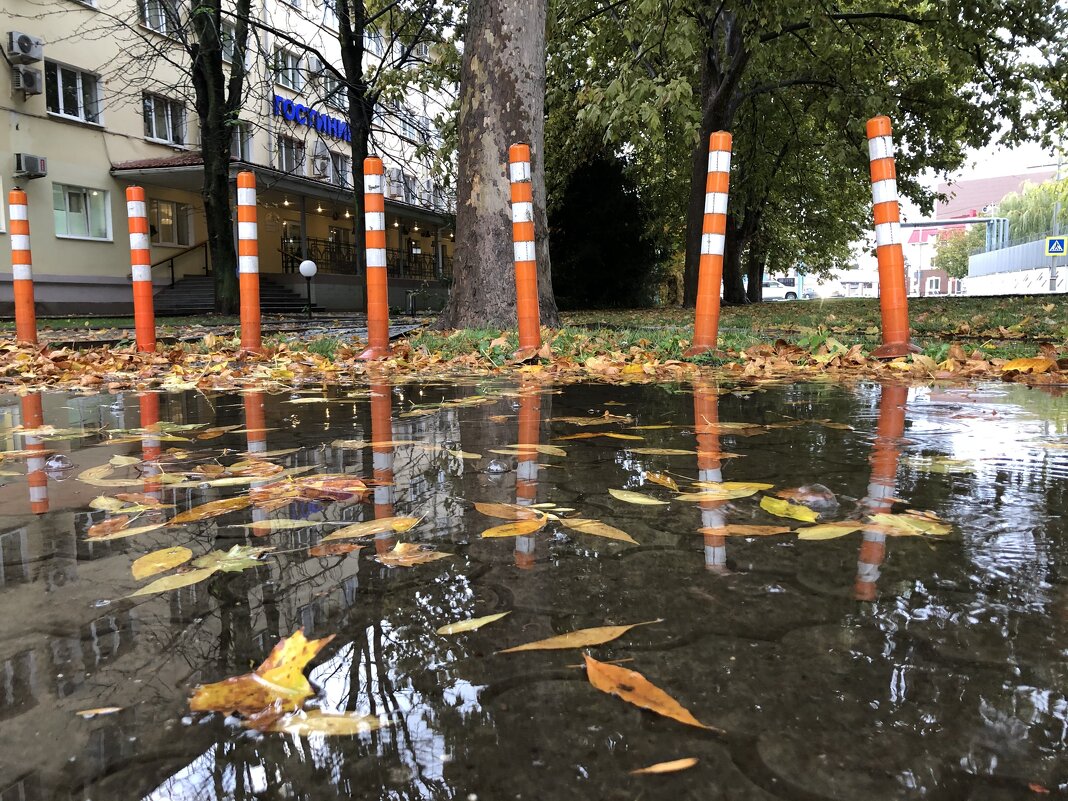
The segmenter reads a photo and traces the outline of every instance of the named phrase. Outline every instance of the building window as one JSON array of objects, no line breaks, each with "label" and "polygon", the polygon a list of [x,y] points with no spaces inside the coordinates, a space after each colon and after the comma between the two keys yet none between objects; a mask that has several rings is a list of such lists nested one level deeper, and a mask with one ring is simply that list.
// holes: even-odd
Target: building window
[{"label": "building window", "polygon": [[338,19],[336,5],[337,0],[323,0],[323,24],[332,29],[336,30],[338,26]]},{"label": "building window", "polygon": [[181,102],[173,100],[160,96],[145,93],[143,97],[144,129],[146,138],[179,145],[185,143],[185,109]]},{"label": "building window", "polygon": [[111,236],[108,191],[55,183],[53,187],[53,200],[55,231],[57,237],[69,238],[110,240]]},{"label": "building window", "polygon": [[330,151],[331,165],[331,183],[341,187],[346,187],[351,185],[351,159],[343,154]]},{"label": "building window", "polygon": [[364,47],[365,51],[374,55],[379,56],[383,55],[385,50],[384,39],[380,32],[371,30],[365,30],[364,35]]},{"label": "building window", "polygon": [[400,120],[400,131],[402,137],[412,140],[418,140],[420,137],[420,132],[416,121],[413,115],[406,110],[401,110],[399,114]]},{"label": "building window", "polygon": [[278,136],[278,169],[288,173],[303,174],[305,150],[303,142],[284,136]]},{"label": "building window", "polygon": [[187,246],[192,244],[191,228],[192,212],[192,207],[188,204],[171,201],[157,200],[151,200],[149,209],[151,230],[151,241],[153,245],[174,246]]},{"label": "building window", "polygon": [[231,63],[234,57],[236,41],[236,27],[231,23],[223,22],[220,28],[220,38],[222,57],[225,62]]},{"label": "building window", "polygon": [[931,276],[926,279],[926,288],[925,295],[936,295],[941,293],[941,276]]},{"label": "building window", "polygon": [[141,21],[144,26],[160,34],[173,37],[180,29],[180,17],[178,11],[178,0],[141,0]]},{"label": "building window", "polygon": [[252,134],[250,125],[246,122],[239,122],[233,128],[231,147],[231,157],[238,160],[247,162],[251,160],[251,154]]},{"label": "building window", "polygon": [[322,81],[323,100],[326,105],[332,108],[343,111],[347,110],[347,92],[341,82],[332,74],[328,73],[324,73]]},{"label": "building window", "polygon": [[59,65],[53,62],[45,62],[46,104],[49,112],[56,115],[96,123],[100,122],[100,84],[96,75]]},{"label": "building window", "polygon": [[300,68],[300,58],[297,54],[282,48],[276,48],[275,53],[275,79],[278,84],[298,92],[303,89],[303,78]]}]

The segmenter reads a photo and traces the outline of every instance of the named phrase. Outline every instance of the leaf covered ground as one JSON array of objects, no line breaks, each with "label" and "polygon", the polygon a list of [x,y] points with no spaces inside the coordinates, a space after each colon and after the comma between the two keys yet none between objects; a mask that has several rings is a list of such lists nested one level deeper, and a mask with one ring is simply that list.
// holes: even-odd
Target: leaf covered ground
[{"label": "leaf covered ground", "polygon": [[[761,304],[723,309],[719,352],[690,359],[682,357],[692,337],[692,310],[676,309],[592,311],[565,314],[561,329],[543,331],[543,348],[523,362],[514,358],[518,343],[514,332],[486,329],[437,332],[430,325],[394,342],[392,359],[370,366],[356,360],[365,343],[344,326],[337,326],[338,336],[285,331],[266,338],[264,355],[240,354],[240,344],[233,325],[205,326],[203,320],[169,329],[177,338],[191,334],[197,338],[161,345],[155,354],[137,354],[125,328],[112,329],[113,342],[69,344],[76,332],[43,330],[38,348],[0,340],[0,387],[18,389],[83,387],[90,390],[231,388],[250,384],[287,387],[315,383],[359,383],[368,372],[427,375],[517,373],[556,380],[589,379],[643,381],[671,380],[712,373],[751,378],[876,378],[891,376],[929,382],[1001,378],[1055,386],[1068,381],[1068,301],[1063,296],[914,299],[910,304],[914,340],[923,352],[891,362],[874,361],[868,354],[879,344],[879,311],[877,299],[844,299]],[[315,331],[330,330],[330,323],[318,320]]]}]

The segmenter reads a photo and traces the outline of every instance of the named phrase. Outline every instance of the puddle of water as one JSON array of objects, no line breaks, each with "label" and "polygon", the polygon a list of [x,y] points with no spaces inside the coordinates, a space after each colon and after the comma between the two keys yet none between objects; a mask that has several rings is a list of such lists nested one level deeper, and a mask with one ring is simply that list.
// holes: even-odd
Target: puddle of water
[{"label": "puddle of water", "polygon": [[[884,386],[791,385],[754,391],[710,387],[427,383],[332,395],[55,395],[0,398],[0,437],[9,456],[0,469],[0,799],[364,799],[503,799],[1020,799],[1068,793],[1068,548],[1068,401],[1015,385],[940,391]],[[378,715],[391,725],[353,738],[259,734],[224,716],[188,712],[193,687],[247,672],[283,637],[302,627],[309,637],[336,635],[309,670],[321,708]],[[791,536],[722,536],[724,524],[779,524],[751,498],[685,504],[644,475],[659,471],[687,490],[691,481],[760,481],[784,489],[819,483],[833,491],[831,520],[910,508],[928,510],[955,526],[945,538],[890,537],[875,527],[825,542]],[[346,473],[374,484],[368,492],[306,497],[276,509],[246,508],[208,520],[105,541],[88,539],[89,528],[120,513],[90,506],[96,496],[141,492],[175,508],[143,513],[131,526],[145,525],[210,501],[257,491],[276,478],[214,487],[225,465],[262,457],[297,476]],[[724,735],[688,727],[634,708],[589,686],[577,650],[496,654],[500,649],[585,627],[655,620],[589,653],[640,672]],[[219,574],[185,588],[133,599],[133,560],[163,547],[186,546],[196,555],[248,544],[275,547],[257,568]],[[503,523],[473,510],[475,501],[562,507],[622,529],[639,545],[598,538],[551,521],[542,531],[514,538],[480,539],[482,530]],[[340,525],[395,515],[420,515],[424,521],[407,534],[379,534],[361,551],[316,557],[307,550]],[[450,557],[411,568],[389,568],[374,560],[400,540],[427,543]],[[511,615],[478,631],[445,637],[434,632],[442,624],[506,611]],[[698,766],[674,775],[631,777],[632,769],[692,755]],[[126,486],[94,486],[77,477],[114,459]],[[252,537],[249,523],[282,517],[315,524]],[[613,498],[608,488],[637,491],[672,503],[639,507]],[[590,427],[560,419],[607,414],[630,418]],[[22,437],[11,430],[20,424],[61,430],[51,437]],[[597,430],[643,438],[558,438]],[[120,710],[84,720],[75,713],[103,706]],[[420,404],[447,403],[425,416]]]}]

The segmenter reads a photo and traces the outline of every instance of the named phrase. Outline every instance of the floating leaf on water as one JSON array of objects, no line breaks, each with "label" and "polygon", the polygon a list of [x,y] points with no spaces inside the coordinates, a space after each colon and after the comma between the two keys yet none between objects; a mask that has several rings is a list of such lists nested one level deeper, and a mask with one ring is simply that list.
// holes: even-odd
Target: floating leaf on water
[{"label": "floating leaf on water", "polygon": [[309,641],[300,630],[277,643],[266,660],[254,672],[197,687],[190,701],[190,710],[253,715],[272,707],[280,711],[294,711],[315,692],[302,672],[304,668],[334,636]]},{"label": "floating leaf on water", "polygon": [[678,493],[679,489],[677,482],[671,477],[663,473],[657,472],[643,472],[642,477],[643,481],[650,482],[665,487]]},{"label": "floating leaf on water", "polygon": [[863,528],[864,524],[858,521],[835,521],[802,528],[796,531],[799,539],[812,541],[833,539],[848,535]]},{"label": "floating leaf on water", "polygon": [[617,696],[631,704],[688,725],[709,730],[720,731],[714,727],[702,723],[673,698],[650,682],[641,674],[635,671],[601,662],[584,653],[588,679],[593,687],[605,693]]},{"label": "floating leaf on water", "polygon": [[627,427],[631,430],[661,430],[673,428],[675,426],[664,424],[652,424],[648,425],[638,425]]},{"label": "floating leaf on water", "polygon": [[695,455],[697,451],[671,448],[628,448],[629,452],[641,455],[660,456],[680,456]]},{"label": "floating leaf on water", "polygon": [[449,557],[452,554],[431,550],[423,550],[419,544],[407,542],[399,543],[391,552],[375,557],[378,562],[389,567],[410,567]]},{"label": "floating leaf on water", "polygon": [[640,544],[624,531],[594,519],[568,518],[560,518],[560,523],[566,527],[587,534],[637,545]]},{"label": "floating leaf on water", "polygon": [[98,496],[89,502],[89,508],[100,511],[116,512],[128,505],[119,499],[106,496]]},{"label": "floating leaf on water", "polygon": [[248,524],[244,524],[242,527],[250,529],[254,536],[263,536],[272,532],[297,529],[322,525],[322,521],[314,521],[299,519],[277,518],[272,518],[253,522]]},{"label": "floating leaf on water", "polygon": [[163,504],[158,498],[142,493],[117,493],[115,496],[118,500],[148,508],[172,508],[171,504]]},{"label": "floating leaf on water", "polygon": [[321,539],[321,542],[364,537],[388,532],[403,533],[409,530],[419,523],[422,518],[407,516],[396,516],[374,520],[364,521],[346,526]]},{"label": "floating leaf on water", "polygon": [[448,635],[472,631],[476,630],[488,624],[501,619],[510,614],[510,610],[506,612],[499,613],[481,617],[469,619],[440,627],[435,632],[440,635]]},{"label": "floating leaf on water", "polygon": [[76,477],[78,480],[93,486],[106,487],[117,487],[138,485],[142,483],[142,478],[122,479],[112,479],[107,477],[114,474],[115,468],[109,464],[105,464],[85,470]]},{"label": "floating leaf on water", "polygon": [[192,561],[193,566],[199,568],[208,568],[225,572],[239,572],[245,569],[259,567],[262,563],[257,557],[274,549],[270,547],[236,545],[225,551],[215,550]]},{"label": "floating leaf on water", "polygon": [[611,496],[619,500],[636,505],[668,505],[668,502],[653,498],[644,494],[632,491],[609,488],[608,491]]},{"label": "floating leaf on water", "polygon": [[763,496],[760,503],[761,508],[774,515],[799,520],[805,522],[814,522],[819,518],[819,514],[813,510],[801,504],[795,504],[786,500]]},{"label": "floating leaf on water", "polygon": [[126,596],[128,598],[160,593],[192,585],[204,580],[218,572],[216,567],[208,567],[164,577],[153,582]]},{"label": "floating leaf on water", "polygon": [[736,524],[731,524],[722,527],[714,528],[704,528],[698,529],[698,533],[705,535],[718,536],[769,536],[792,533],[790,528],[781,526],[748,525]]},{"label": "floating leaf on water", "polygon": [[133,577],[139,580],[168,571],[192,559],[193,554],[191,550],[185,547],[176,546],[159,550],[145,555],[135,560],[131,568]]},{"label": "floating leaf on water", "polygon": [[560,635],[506,649],[498,652],[502,654],[538,650],[554,650],[580,648],[604,644],[620,637],[635,627],[660,623],[663,619],[658,619],[634,624],[615,626],[603,626],[577,630]]},{"label": "floating leaf on water", "polygon": [[212,501],[190,509],[175,516],[169,521],[169,525],[178,525],[206,520],[248,507],[252,503],[248,496],[237,496],[235,497]]},{"label": "floating leaf on water", "polygon": [[690,757],[653,764],[647,767],[630,771],[630,775],[651,775],[678,772],[692,767],[699,763],[698,758]]},{"label": "floating leaf on water", "polygon": [[579,440],[595,438],[605,435],[600,432],[581,432],[573,434],[553,438],[559,441]]},{"label": "floating leaf on water", "polygon": [[502,538],[533,534],[545,526],[547,518],[543,516],[538,519],[532,519],[518,520],[493,527],[482,532],[481,538]]},{"label": "floating leaf on water", "polygon": [[325,557],[343,555],[361,550],[363,546],[355,543],[337,542],[333,542],[314,546],[309,549],[309,555],[316,557]]},{"label": "floating leaf on water", "polygon": [[116,467],[125,467],[140,464],[142,460],[141,458],[130,456],[114,455],[109,461],[109,465]]},{"label": "floating leaf on water", "polygon": [[634,441],[635,440],[640,441],[644,440],[644,437],[637,435],[620,433],[618,432],[604,432],[602,436],[615,439],[628,440]]},{"label": "floating leaf on water", "polygon": [[565,416],[553,418],[548,422],[557,423],[567,423],[575,425],[584,426],[605,424],[617,422],[629,422],[632,418],[628,415],[613,415],[606,412],[603,416],[599,417],[595,416]]},{"label": "floating leaf on water", "polygon": [[674,497],[675,501],[702,503],[703,502],[722,502],[730,500],[744,498],[752,496],[757,491],[744,489],[734,490],[713,490],[709,489],[700,491],[695,493],[682,493]]},{"label": "floating leaf on water", "polygon": [[105,541],[135,536],[142,534],[151,532],[162,528],[167,524],[160,522],[160,523],[120,529],[114,532],[100,536],[93,537],[93,541]]},{"label": "floating leaf on water", "polygon": [[132,519],[129,515],[119,515],[119,516],[108,518],[91,526],[87,532],[87,536],[92,539],[100,539],[119,531],[128,526]]},{"label": "floating leaf on water", "polygon": [[446,449],[447,453],[455,458],[473,460],[477,460],[483,458],[481,454],[471,452],[467,452],[462,450]]},{"label": "floating leaf on water", "polygon": [[949,534],[952,529],[951,525],[947,524],[928,514],[916,512],[910,512],[899,514],[879,514],[871,515],[869,519],[877,525],[884,526],[901,535],[919,535],[926,534],[940,536]]},{"label": "floating leaf on water", "polygon": [[499,503],[475,502],[474,506],[476,510],[487,516],[509,520],[528,520],[543,517],[544,513],[532,507],[515,504]]},{"label": "floating leaf on water", "polygon": [[249,723],[252,727],[264,732],[273,733],[283,733],[300,737],[307,737],[314,734],[329,736],[352,736],[373,731],[390,724],[374,715],[363,715],[345,712],[329,712],[313,709],[279,717],[272,717],[269,724],[261,727],[256,725],[254,721]]},{"label": "floating leaf on water", "polygon": [[547,455],[562,457],[566,457],[567,453],[564,449],[551,445],[531,443],[525,444],[521,443],[507,446],[505,449],[489,451],[493,453],[499,453],[511,455],[521,455],[535,452]]},{"label": "floating leaf on water", "polygon": [[728,493],[739,492],[746,492],[751,495],[759,491],[764,491],[773,488],[773,484],[757,482],[713,482],[695,481],[692,485],[713,492],[724,492]]},{"label": "floating leaf on water", "polygon": [[108,706],[76,711],[78,712],[74,713],[84,719],[91,719],[95,717],[113,714],[123,710],[125,707],[112,706]]},{"label": "floating leaf on water", "polygon": [[238,429],[240,427],[239,423],[234,425],[212,427],[200,432],[195,435],[196,439],[201,440],[209,440],[217,438],[228,432]]}]

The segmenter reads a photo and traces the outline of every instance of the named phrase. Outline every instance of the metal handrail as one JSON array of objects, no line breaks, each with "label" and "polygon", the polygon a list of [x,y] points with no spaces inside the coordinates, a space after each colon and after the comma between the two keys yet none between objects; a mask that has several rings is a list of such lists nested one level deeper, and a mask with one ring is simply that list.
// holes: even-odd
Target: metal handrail
[{"label": "metal handrail", "polygon": [[184,256],[200,248],[204,248],[204,269],[205,275],[210,274],[209,263],[209,253],[207,247],[208,242],[206,240],[173,254],[168,257],[150,265],[150,269],[154,270],[160,266],[169,263],[170,273],[170,287],[174,286],[176,282],[175,273],[175,260]]}]

